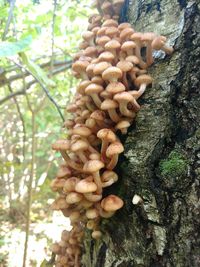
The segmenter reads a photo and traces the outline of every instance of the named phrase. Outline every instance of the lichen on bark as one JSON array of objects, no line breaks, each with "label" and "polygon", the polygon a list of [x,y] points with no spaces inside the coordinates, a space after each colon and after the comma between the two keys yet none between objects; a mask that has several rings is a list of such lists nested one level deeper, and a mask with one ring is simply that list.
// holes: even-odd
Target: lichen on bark
[{"label": "lichen on bark", "polygon": [[[155,62],[150,69],[150,74],[154,79],[153,87],[149,88],[140,101],[142,108],[138,114],[136,120],[123,140],[125,147],[125,153],[120,158],[118,166],[120,181],[109,190],[122,197],[125,202],[124,208],[119,211],[112,219],[102,221],[104,236],[98,244],[86,237],[85,250],[83,257],[82,266],[89,267],[186,267],[192,266],[196,267],[200,266],[200,234],[198,230],[200,226],[199,218],[200,208],[199,196],[200,164],[200,84],[199,80],[200,50],[200,17],[199,13],[200,5],[197,1],[156,0],[152,1],[144,0],[131,1],[129,9],[129,19],[136,31],[152,31],[167,36],[170,44],[174,45],[175,51],[171,57],[167,56],[163,57],[163,53],[157,53]],[[184,157],[187,171],[176,174],[171,173],[171,177],[163,174],[160,168],[163,161],[168,160],[172,151],[179,151]],[[133,205],[131,200],[136,193],[143,198],[143,204]]]}]

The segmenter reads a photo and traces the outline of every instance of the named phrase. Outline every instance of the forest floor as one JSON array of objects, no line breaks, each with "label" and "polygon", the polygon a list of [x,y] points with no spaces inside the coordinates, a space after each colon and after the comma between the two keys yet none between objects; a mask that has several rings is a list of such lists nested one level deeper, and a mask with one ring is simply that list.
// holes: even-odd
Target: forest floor
[{"label": "forest floor", "polygon": [[[50,258],[51,254],[50,248],[52,243],[60,240],[61,233],[63,229],[70,230],[70,224],[69,220],[62,215],[62,213],[56,211],[52,214],[43,214],[43,218],[40,218],[40,220],[34,220],[30,225],[30,231],[28,251],[28,255],[27,266],[32,267],[39,267],[44,260]],[[22,266],[24,249],[25,233],[25,223],[23,222],[14,223],[10,220],[4,220],[1,215],[0,222],[0,267],[18,267]]]}]

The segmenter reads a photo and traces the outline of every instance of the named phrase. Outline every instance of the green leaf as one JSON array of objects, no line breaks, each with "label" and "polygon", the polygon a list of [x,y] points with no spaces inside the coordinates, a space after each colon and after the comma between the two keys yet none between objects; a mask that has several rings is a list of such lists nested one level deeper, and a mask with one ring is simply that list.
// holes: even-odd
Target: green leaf
[{"label": "green leaf", "polygon": [[22,52],[28,49],[31,43],[32,39],[31,35],[27,36],[27,37],[16,42],[0,42],[0,57],[6,57],[13,56],[20,52]]},{"label": "green leaf", "polygon": [[19,53],[19,55],[21,58],[23,63],[28,69],[40,82],[46,86],[54,87],[55,85],[55,84],[52,80],[48,78],[46,74],[40,67],[40,66],[35,63],[28,58],[26,54],[22,52],[23,53]]}]

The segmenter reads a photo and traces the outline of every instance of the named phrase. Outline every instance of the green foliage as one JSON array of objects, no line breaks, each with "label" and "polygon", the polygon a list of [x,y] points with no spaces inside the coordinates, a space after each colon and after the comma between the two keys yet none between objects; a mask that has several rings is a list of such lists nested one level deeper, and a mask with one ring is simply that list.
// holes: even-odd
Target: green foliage
[{"label": "green foliage", "polygon": [[28,49],[31,43],[32,39],[32,38],[30,35],[25,38],[15,42],[0,42],[0,57],[6,57],[13,56],[20,52],[22,52]]},{"label": "green foliage", "polygon": [[167,159],[161,161],[159,165],[159,168],[162,176],[165,177],[173,177],[182,176],[186,174],[187,172],[188,163],[187,160],[184,155],[180,152],[176,150],[173,150],[169,155]]},{"label": "green foliage", "polygon": [[27,68],[37,79],[39,81],[45,86],[55,86],[55,83],[47,77],[46,73],[42,70],[39,66],[29,59],[25,53],[19,53],[20,57],[21,57],[22,61]]}]

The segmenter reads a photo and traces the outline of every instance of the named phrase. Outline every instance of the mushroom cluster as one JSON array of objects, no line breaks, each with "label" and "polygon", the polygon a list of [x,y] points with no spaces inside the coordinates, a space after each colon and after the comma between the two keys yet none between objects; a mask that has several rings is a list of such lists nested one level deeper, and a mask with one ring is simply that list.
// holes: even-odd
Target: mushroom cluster
[{"label": "mushroom cluster", "polygon": [[124,0],[103,1],[99,0],[94,3],[100,13],[90,16],[88,30],[82,34],[83,40],[79,45],[80,51],[74,57],[72,68],[73,75],[80,80],[73,102],[67,107],[67,111],[71,114],[71,118],[67,120],[64,125],[68,129],[67,138],[58,140],[52,145],[53,149],[60,152],[64,160],[59,169],[56,177],[51,184],[52,191],[60,193],[52,205],[52,209],[61,210],[65,217],[69,217],[73,228],[71,232],[63,231],[60,243],[53,244],[52,252],[57,253],[56,266],[80,266],[81,245],[83,236],[84,228],[91,230],[92,238],[99,239],[102,234],[99,223],[101,218],[109,218],[119,209],[123,206],[123,200],[114,194],[108,195],[103,194],[103,189],[110,186],[118,180],[118,175],[114,170],[117,164],[119,155],[125,150],[117,134],[126,134],[127,130],[134,120],[141,107],[138,101],[148,86],[152,84],[152,78],[147,73],[147,69],[154,61],[152,54],[153,50],[162,50],[171,55],[173,49],[165,44],[166,38],[151,32],[146,33],[136,32],[129,23],[118,23],[119,15]]}]

